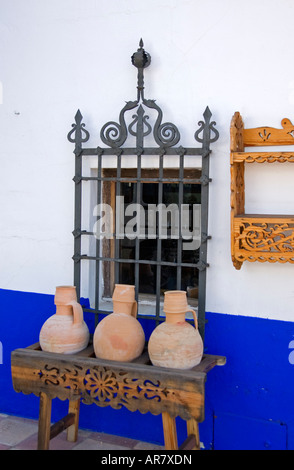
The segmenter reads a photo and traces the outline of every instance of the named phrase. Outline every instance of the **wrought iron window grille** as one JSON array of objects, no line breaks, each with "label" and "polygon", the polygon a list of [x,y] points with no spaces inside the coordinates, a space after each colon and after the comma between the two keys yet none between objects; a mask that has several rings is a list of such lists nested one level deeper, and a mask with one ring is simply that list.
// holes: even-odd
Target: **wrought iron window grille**
[{"label": "wrought iron window grille", "polygon": [[[92,235],[93,232],[82,230],[83,181],[95,180],[97,184],[97,205],[102,201],[102,185],[107,181],[115,182],[116,196],[120,196],[123,182],[136,183],[136,202],[141,202],[141,185],[150,181],[150,177],[144,178],[142,167],[142,156],[157,156],[159,160],[157,175],[151,179],[158,184],[158,204],[162,203],[163,185],[169,181],[178,184],[178,204],[180,209],[183,201],[184,184],[191,183],[201,185],[201,242],[196,262],[193,256],[190,263],[183,262],[182,257],[183,238],[179,236],[177,240],[177,256],[174,262],[162,261],[162,241],[158,235],[156,239],[156,257],[151,263],[156,271],[156,298],[154,315],[143,315],[138,311],[139,318],[151,318],[157,321],[162,320],[160,309],[161,280],[161,270],[164,265],[172,265],[176,270],[176,289],[181,289],[182,270],[186,267],[194,267],[198,273],[198,321],[200,333],[204,337],[207,256],[208,222],[209,184],[211,180],[209,174],[210,144],[216,142],[219,136],[215,121],[211,121],[212,114],[208,106],[203,113],[204,120],[199,121],[194,137],[200,147],[184,147],[180,144],[180,132],[172,122],[163,122],[163,112],[154,99],[145,99],[144,92],[144,69],[150,65],[152,57],[143,49],[143,42],[141,39],[138,50],[131,56],[131,62],[137,69],[137,100],[127,102],[120,112],[118,122],[112,121],[108,122],[101,127],[100,138],[106,147],[87,148],[83,145],[89,140],[90,135],[83,122],[83,117],[79,109],[75,116],[75,122],[67,136],[69,141],[75,145],[75,175],[73,179],[75,187],[74,247],[74,284],[77,288],[78,299],[80,298],[81,286],[81,268],[83,260],[92,260],[95,264],[95,306],[89,310],[95,313],[97,322],[99,314],[111,313],[100,308],[101,288],[100,269],[103,262],[114,263],[114,282],[119,284],[119,270],[122,263],[134,263],[136,294],[137,301],[139,293],[138,289],[139,267],[147,261],[140,259],[140,241],[138,236],[135,240],[135,259],[120,258],[119,239],[114,230],[114,254],[106,257],[101,250],[101,240],[97,237],[95,257],[82,253],[82,237]],[[186,156],[201,156],[201,177],[192,179],[185,176],[184,160]],[[178,156],[178,176],[171,178],[164,178],[164,163],[166,158],[172,155]],[[123,178],[122,161],[123,156],[136,156],[136,176]],[[97,156],[97,176],[83,176],[83,156]],[[101,159],[108,156],[116,156],[116,176],[105,176]],[[156,113],[155,124],[151,126],[147,112]],[[146,136],[153,137],[155,145],[145,146]],[[136,139],[133,147],[124,145],[131,136]],[[127,125],[126,118],[128,112],[132,112],[132,121]]]}]

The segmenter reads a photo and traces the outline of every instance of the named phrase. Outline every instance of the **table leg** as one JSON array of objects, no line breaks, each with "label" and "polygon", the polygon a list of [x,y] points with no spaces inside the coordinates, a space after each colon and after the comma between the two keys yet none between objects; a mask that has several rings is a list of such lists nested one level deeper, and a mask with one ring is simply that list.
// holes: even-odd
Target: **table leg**
[{"label": "table leg", "polygon": [[40,392],[40,397],[39,420],[38,427],[38,450],[49,450],[50,435],[51,417],[52,399],[47,396],[44,392]]},{"label": "table leg", "polygon": [[177,433],[176,427],[175,418],[172,418],[167,412],[163,412],[162,415],[163,429],[164,435],[165,449],[168,450],[178,450]]},{"label": "table leg", "polygon": [[79,400],[69,401],[69,406],[68,413],[73,413],[75,416],[74,420],[74,424],[73,424],[67,428],[67,440],[71,442],[76,442],[78,437],[79,414],[80,408],[80,398]]},{"label": "table leg", "polygon": [[195,419],[191,419],[187,421],[187,432],[188,436],[193,435],[195,436],[195,445],[192,450],[200,450],[200,440],[198,423]]}]

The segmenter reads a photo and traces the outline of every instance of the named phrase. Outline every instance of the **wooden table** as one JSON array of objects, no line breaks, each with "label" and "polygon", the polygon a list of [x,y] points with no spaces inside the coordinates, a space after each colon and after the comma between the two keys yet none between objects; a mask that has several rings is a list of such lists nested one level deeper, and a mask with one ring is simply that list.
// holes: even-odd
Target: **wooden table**
[{"label": "wooden table", "polygon": [[[206,375],[215,365],[225,365],[226,359],[221,356],[204,355],[200,364],[192,369],[185,370],[162,368],[151,365],[147,351],[134,361],[130,363],[102,360],[95,357],[92,344],[77,354],[69,355],[45,352],[40,349],[39,342],[29,347],[13,351],[11,356],[12,376],[14,391],[26,394],[32,393],[40,397],[38,437],[38,449],[49,449],[49,440],[67,428],[67,440],[77,441],[79,417],[80,400],[87,404],[95,404],[101,407],[110,406],[115,409],[126,407],[129,411],[150,412],[155,415],[162,414],[165,448],[169,450],[178,449],[176,424],[174,419],[178,416],[187,421],[187,439],[179,448],[189,450],[200,448],[198,423],[204,421],[204,404]],[[64,400],[69,400],[68,414],[55,424],[51,425],[51,404],[54,397]]]}]

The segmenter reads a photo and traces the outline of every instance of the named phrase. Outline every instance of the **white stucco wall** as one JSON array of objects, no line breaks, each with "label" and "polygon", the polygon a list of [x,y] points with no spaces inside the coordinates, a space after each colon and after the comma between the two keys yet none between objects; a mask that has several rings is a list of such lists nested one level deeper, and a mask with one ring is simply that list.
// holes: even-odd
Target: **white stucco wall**
[{"label": "white stucco wall", "polygon": [[[294,1],[288,0],[131,0],[0,0],[0,80],[2,87],[2,103],[0,107],[0,253],[1,259],[0,288],[43,293],[54,293],[56,285],[72,283],[74,185],[72,179],[74,172],[73,146],[66,139],[76,112],[79,107],[91,136],[90,145],[100,145],[99,130],[106,121],[116,120],[125,101],[136,98],[136,69],[130,64],[130,57],[137,48],[139,39],[143,37],[145,49],[151,54],[152,62],[145,74],[145,96],[156,99],[163,111],[165,120],[174,122],[181,131],[183,145],[194,145],[193,136],[206,105],[210,107],[220,133],[211,158],[211,173],[209,226],[212,237],[208,245],[207,309],[216,312],[289,320],[294,317],[294,266],[289,264],[245,263],[240,271],[234,270],[230,255],[230,204],[229,127],[234,111],[240,111],[247,127],[267,125],[280,128],[281,118],[287,117],[294,121],[294,63],[292,59]],[[273,174],[263,166],[254,171],[250,168],[246,177],[248,191],[247,210],[254,212],[277,212],[294,213],[293,164],[278,166]]]}]

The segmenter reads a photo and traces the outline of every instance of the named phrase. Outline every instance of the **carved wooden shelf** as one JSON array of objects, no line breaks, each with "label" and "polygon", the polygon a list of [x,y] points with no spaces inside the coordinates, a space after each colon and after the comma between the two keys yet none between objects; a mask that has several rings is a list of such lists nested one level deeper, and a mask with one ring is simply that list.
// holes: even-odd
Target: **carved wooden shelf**
[{"label": "carved wooden shelf", "polygon": [[[25,394],[34,394],[40,397],[40,407],[38,449],[48,449],[50,438],[55,436],[61,431],[68,428],[68,439],[75,441],[77,437],[80,399],[85,404],[95,404],[101,407],[110,406],[115,409],[125,407],[131,411],[138,411],[142,413],[150,412],[155,415],[162,414],[165,443],[166,449],[178,449],[175,420],[175,416],[179,416],[187,421],[188,438],[181,448],[199,448],[198,422],[204,421],[204,396],[206,375],[214,366],[225,364],[226,360],[223,356],[204,355],[200,364],[190,370],[184,370],[155,367],[151,365],[147,351],[139,358],[131,363],[126,363],[96,359],[92,345],[79,353],[72,355],[42,352],[38,343],[29,347],[13,351],[11,358],[13,387],[16,392],[21,392]],[[56,397],[62,400],[69,400],[69,412],[67,416],[50,427],[51,409],[51,400]]]},{"label": "carved wooden shelf", "polygon": [[244,261],[275,262],[283,263],[287,262],[294,263],[294,215],[245,214],[245,186],[244,181],[245,163],[278,163],[294,162],[294,152],[272,152],[244,151],[245,147],[294,145],[294,127],[290,120],[285,117],[282,121],[282,130],[270,127],[262,127],[245,129],[240,113],[236,112],[232,118],[230,131],[231,141],[231,251],[233,263],[236,269],[240,269]]}]

